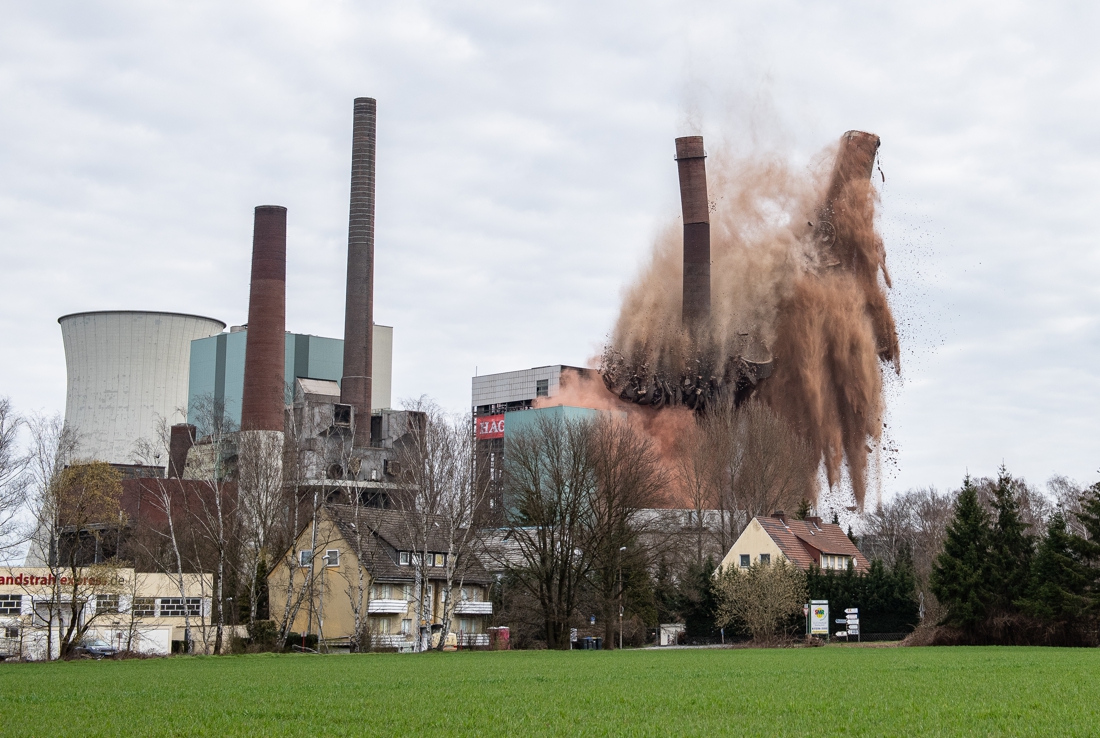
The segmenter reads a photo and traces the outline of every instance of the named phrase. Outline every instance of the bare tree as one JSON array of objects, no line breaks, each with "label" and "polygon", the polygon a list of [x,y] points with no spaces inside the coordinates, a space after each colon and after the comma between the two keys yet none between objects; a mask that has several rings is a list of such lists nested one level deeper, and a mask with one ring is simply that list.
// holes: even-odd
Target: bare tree
[{"label": "bare tree", "polygon": [[[68,466],[56,473],[38,505],[39,529],[47,531],[50,546],[48,567],[51,572],[48,585],[53,589],[51,599],[46,605],[48,630],[52,633],[55,616],[58,627],[58,651],[61,658],[69,656],[100,612],[86,613],[86,607],[91,597],[101,594],[119,595],[118,561],[114,554],[117,550],[119,533],[126,523],[120,507],[121,475],[106,462],[87,462]],[[47,643],[47,653],[52,653],[52,643]]]},{"label": "bare tree", "polygon": [[516,582],[538,601],[543,617],[548,648],[566,648],[569,642],[569,631],[587,578],[593,564],[595,552],[590,544],[592,503],[597,485],[592,454],[592,421],[540,415],[529,426],[507,438],[505,457],[505,513],[510,535],[522,557],[519,566],[506,561]]},{"label": "bare tree", "polygon": [[61,584],[55,554],[62,525],[60,506],[56,503],[60,474],[75,457],[78,446],[76,435],[63,422],[60,415],[33,414],[27,421],[30,438],[30,449],[28,455],[28,470],[31,480],[31,511],[35,529],[26,559],[26,565],[47,567],[51,569],[51,598],[44,604],[47,626],[46,658],[52,658],[54,639],[54,623],[61,600]]},{"label": "bare tree", "polygon": [[18,448],[18,436],[23,420],[13,409],[8,398],[0,397],[0,561],[6,560],[13,550],[27,541],[28,533],[20,522],[19,516],[26,508],[31,481],[28,469],[31,459]]},{"label": "bare tree", "polygon": [[283,465],[285,454],[285,438],[282,433],[267,431],[243,431],[238,433],[238,488],[242,533],[244,537],[243,563],[248,572],[251,604],[249,617],[252,622],[257,618],[258,589],[264,566],[276,541],[285,507]]},{"label": "bare tree", "polygon": [[719,503],[719,490],[723,468],[723,457],[714,451],[722,447],[708,436],[705,429],[695,424],[689,432],[680,438],[674,477],[675,483],[680,491],[682,500],[690,505],[690,524],[695,542],[694,559],[696,566],[702,566],[706,551],[710,549],[706,541],[708,534],[706,516],[708,511],[716,509]]},{"label": "bare tree", "polygon": [[1062,475],[1055,475],[1048,480],[1047,487],[1055,506],[1063,511],[1068,533],[1087,539],[1089,535],[1087,529],[1081,522],[1078,516],[1082,511],[1081,499],[1085,492],[1084,488],[1077,482]]},{"label": "bare tree", "polygon": [[642,517],[643,510],[658,507],[663,501],[668,479],[662,467],[659,453],[652,442],[624,419],[609,414],[601,416],[593,422],[590,437],[595,487],[591,503],[589,545],[592,552],[592,569],[603,612],[605,642],[610,648],[614,646],[615,611],[622,606],[624,589],[622,573],[624,563],[646,569],[652,562],[651,549],[638,546],[639,540],[650,530],[654,521]]},{"label": "bare tree", "polygon": [[474,514],[483,506],[488,490],[486,486],[477,484],[475,479],[473,423],[472,416],[449,416],[425,397],[405,406],[412,414],[408,438],[399,446],[402,477],[408,484],[407,493],[401,498],[412,537],[421,555],[414,564],[421,604],[420,620],[424,623],[427,614],[424,602],[428,556],[442,554],[442,563],[440,602],[441,636],[437,648],[444,647],[456,606],[455,592],[461,590],[470,567],[476,559],[474,551],[478,533],[474,525]]},{"label": "bare tree", "polygon": [[[803,499],[817,497],[813,492],[817,460],[809,444],[791,427],[763,402],[753,399],[733,410],[736,414],[733,440],[726,446],[730,450],[724,460],[734,506],[744,512],[745,522],[755,516],[769,515],[777,510],[794,511]],[[726,412],[730,412],[731,404],[726,404]]]}]

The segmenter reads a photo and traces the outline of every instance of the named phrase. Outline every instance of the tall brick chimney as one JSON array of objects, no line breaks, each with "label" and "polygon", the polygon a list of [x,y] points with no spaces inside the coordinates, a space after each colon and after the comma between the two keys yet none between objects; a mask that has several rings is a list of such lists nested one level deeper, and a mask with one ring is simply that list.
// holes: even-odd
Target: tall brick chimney
[{"label": "tall brick chimney", "polygon": [[261,430],[284,432],[285,390],[284,386],[285,346],[286,230],[287,208],[279,206],[260,206],[255,209],[251,280],[246,343],[245,370],[241,414],[241,429],[245,431]]},{"label": "tall brick chimney", "polygon": [[709,209],[705,165],[705,154],[702,136],[679,137],[675,140],[683,218],[683,299],[682,316],[683,324],[690,329],[695,329],[708,321],[711,313],[710,244]]},{"label": "tall brick chimney", "polygon": [[354,111],[347,275],[341,402],[354,406],[356,416],[354,438],[355,447],[370,446],[370,425],[372,381],[373,285],[375,193],[376,102],[374,98],[355,98]]}]

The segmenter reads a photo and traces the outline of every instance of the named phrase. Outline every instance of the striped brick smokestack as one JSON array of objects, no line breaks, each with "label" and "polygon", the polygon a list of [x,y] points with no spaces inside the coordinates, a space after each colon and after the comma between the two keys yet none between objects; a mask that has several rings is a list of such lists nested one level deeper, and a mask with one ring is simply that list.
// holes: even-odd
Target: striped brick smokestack
[{"label": "striped brick smokestack", "polygon": [[286,222],[287,209],[280,206],[260,206],[255,209],[251,280],[246,343],[245,370],[241,414],[241,429],[245,431],[261,430],[283,432],[285,399],[284,378],[285,352]]},{"label": "striped brick smokestack", "polygon": [[709,209],[705,165],[705,154],[702,136],[679,137],[675,140],[683,218],[683,295],[682,318],[684,326],[694,330],[709,321],[711,310],[710,246]]},{"label": "striped brick smokestack", "polygon": [[356,415],[354,445],[358,447],[370,446],[370,425],[372,378],[373,287],[375,190],[376,101],[372,98],[355,98],[354,113],[345,321],[341,402],[354,406]]}]

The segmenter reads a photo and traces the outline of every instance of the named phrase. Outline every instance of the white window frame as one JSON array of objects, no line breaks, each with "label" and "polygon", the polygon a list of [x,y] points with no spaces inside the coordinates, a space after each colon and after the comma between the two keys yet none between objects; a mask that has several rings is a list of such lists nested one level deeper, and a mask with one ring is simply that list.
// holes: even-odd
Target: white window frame
[{"label": "white window frame", "polygon": [[327,549],[324,558],[327,567],[339,567],[340,553],[339,549]]},{"label": "white window frame", "polygon": [[399,565],[406,566],[410,565],[411,558],[410,556],[410,552],[406,551],[400,551],[399,554]]},{"label": "white window frame", "polygon": [[313,550],[299,550],[299,566],[303,568],[307,568],[311,565],[313,557]]}]

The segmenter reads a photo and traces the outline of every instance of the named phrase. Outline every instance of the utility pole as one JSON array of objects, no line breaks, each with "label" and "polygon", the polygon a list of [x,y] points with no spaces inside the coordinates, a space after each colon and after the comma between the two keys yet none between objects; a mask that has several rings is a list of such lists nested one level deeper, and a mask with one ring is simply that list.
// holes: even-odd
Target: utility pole
[{"label": "utility pole", "polygon": [[625,545],[619,549],[619,605],[619,649],[622,650],[623,646],[623,616],[624,612],[623,605],[623,589],[622,566],[622,554],[626,549]]}]

